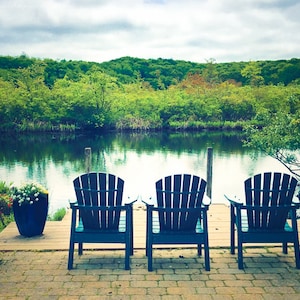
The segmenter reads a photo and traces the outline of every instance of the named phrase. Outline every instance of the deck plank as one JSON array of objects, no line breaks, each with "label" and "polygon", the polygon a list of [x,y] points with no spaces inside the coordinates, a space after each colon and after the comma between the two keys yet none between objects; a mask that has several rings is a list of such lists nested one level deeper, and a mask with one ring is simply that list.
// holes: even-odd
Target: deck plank
[{"label": "deck plank", "polygon": [[[0,251],[29,250],[43,251],[44,250],[68,250],[69,246],[70,225],[71,213],[69,209],[67,213],[62,221],[48,221],[46,224],[43,235],[29,238],[20,236],[15,223],[10,223],[0,234]],[[229,224],[229,207],[221,204],[212,204],[208,212],[209,239],[210,247],[229,247],[230,240],[229,231],[230,227]],[[145,249],[146,221],[146,211],[144,205],[135,205],[133,213],[134,223],[134,249]],[[91,249],[123,249],[124,245],[112,244],[85,244],[84,248]]]}]

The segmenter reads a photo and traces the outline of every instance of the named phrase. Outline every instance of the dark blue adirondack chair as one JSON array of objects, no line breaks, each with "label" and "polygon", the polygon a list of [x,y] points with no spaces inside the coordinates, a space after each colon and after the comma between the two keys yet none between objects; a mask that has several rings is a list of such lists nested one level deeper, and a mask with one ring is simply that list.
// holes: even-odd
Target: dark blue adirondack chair
[{"label": "dark blue adirondack chair", "polygon": [[148,271],[152,271],[153,245],[158,244],[193,244],[197,245],[198,251],[198,255],[201,255],[202,245],[204,245],[205,255],[205,268],[208,272],[210,268],[208,235],[207,212],[210,202],[204,205],[203,200],[205,196],[206,185],[206,181],[195,175],[182,174],[178,174],[165,177],[156,182],[156,195],[157,205],[146,203],[147,209],[146,250],[146,254],[148,258]]},{"label": "dark blue adirondack chair", "polygon": [[[283,253],[287,254],[287,243],[293,243],[296,263],[296,267],[300,269],[299,246],[299,242],[296,215],[296,210],[299,206],[293,203],[293,198],[297,184],[297,180],[293,177],[287,174],[266,172],[268,173],[258,174],[245,180],[244,184],[245,198],[244,202],[237,201],[224,196],[230,201],[231,223],[231,254],[235,254],[235,226],[237,230],[238,269],[243,269],[243,243],[282,243]],[[289,225],[287,221],[288,217],[291,219]]]},{"label": "dark blue adirondack chair", "polygon": [[123,197],[124,181],[112,174],[100,173],[87,173],[76,178],[73,182],[77,199],[76,203],[71,204],[72,213],[70,241],[68,263],[68,269],[72,269],[73,265],[74,249],[74,245],[78,243],[78,254],[82,256],[83,250],[83,243],[120,243],[125,245],[125,269],[130,270],[130,255],[133,255],[133,213],[132,206],[133,202],[125,205],[122,203]]}]

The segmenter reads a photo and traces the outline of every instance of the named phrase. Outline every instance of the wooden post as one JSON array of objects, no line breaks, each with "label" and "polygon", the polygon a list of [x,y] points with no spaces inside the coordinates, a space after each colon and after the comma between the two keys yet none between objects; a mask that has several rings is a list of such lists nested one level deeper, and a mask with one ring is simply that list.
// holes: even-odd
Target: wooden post
[{"label": "wooden post", "polygon": [[206,191],[207,196],[211,198],[212,194],[212,175],[213,157],[213,148],[209,147],[207,150],[207,193]]},{"label": "wooden post", "polygon": [[91,169],[91,149],[90,147],[86,147],[84,151],[85,157],[85,167],[86,173],[90,173]]}]

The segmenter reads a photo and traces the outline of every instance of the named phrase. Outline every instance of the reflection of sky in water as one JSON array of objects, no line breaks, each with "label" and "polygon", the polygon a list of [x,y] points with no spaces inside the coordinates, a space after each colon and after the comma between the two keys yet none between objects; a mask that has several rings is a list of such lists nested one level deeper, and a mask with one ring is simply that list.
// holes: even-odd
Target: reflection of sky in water
[{"label": "reflection of sky in water", "polygon": [[[144,199],[148,199],[150,195],[155,195],[154,182],[164,176],[177,173],[187,173],[196,174],[206,179],[206,152],[202,152],[197,154],[184,153],[180,155],[171,153],[165,154],[157,152],[150,155],[137,155],[133,152],[127,152],[126,164],[115,164],[113,154],[107,158],[107,169],[123,178],[127,178],[126,183],[128,193],[134,196],[138,193]],[[286,169],[276,160],[269,157],[261,156],[256,160],[252,159],[249,155],[235,154],[220,155],[219,153],[214,153],[213,162],[213,178],[212,195],[213,203],[227,203],[224,199],[224,193],[229,194],[237,193],[242,195],[243,189],[243,182],[245,178],[251,175],[268,170],[286,172]]]},{"label": "reflection of sky in water", "polygon": [[[206,151],[200,151],[197,153],[184,152],[180,153],[155,151],[151,153],[143,152],[138,153],[133,150],[119,151],[115,148],[109,152],[102,153],[101,158],[97,157],[96,162],[92,162],[92,171],[103,171],[113,173],[119,176],[125,180],[125,195],[134,199],[139,195],[142,199],[147,200],[150,196],[154,196],[154,182],[164,176],[179,173],[189,173],[199,175],[206,179]],[[238,194],[242,195],[243,191],[243,181],[247,177],[260,172],[269,171],[280,171],[287,172],[287,169],[274,159],[269,157],[261,156],[253,160],[250,154],[234,153],[227,153],[214,151],[213,162],[213,175],[212,198],[213,203],[226,203],[224,197],[224,193],[229,195]],[[34,174],[32,179],[28,174],[28,167],[19,163],[11,164],[7,167],[0,166],[0,179],[9,182],[14,182],[15,185],[31,180],[38,181],[47,186],[50,194],[50,214],[56,211],[58,208],[67,206],[70,200],[74,200],[75,196],[73,191],[72,180],[82,172],[75,172],[73,166],[69,161],[63,162],[54,162],[50,159],[46,159],[46,172],[44,177],[41,177],[44,172],[40,171],[38,166],[32,165],[30,174]]]}]

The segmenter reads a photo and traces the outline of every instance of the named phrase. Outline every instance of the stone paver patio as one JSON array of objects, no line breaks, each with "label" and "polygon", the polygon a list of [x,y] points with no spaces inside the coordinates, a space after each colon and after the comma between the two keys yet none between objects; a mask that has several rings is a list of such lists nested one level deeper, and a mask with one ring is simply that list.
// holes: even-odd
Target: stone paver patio
[{"label": "stone paver patio", "polygon": [[73,270],[67,270],[67,255],[70,220],[69,213],[62,222],[48,222],[43,236],[28,239],[20,237],[16,231],[15,224],[11,224],[0,235],[0,299],[144,299],[278,299],[300,299],[300,270],[295,269],[295,263],[293,249],[289,246],[289,255],[282,254],[280,246],[271,245],[258,247],[255,245],[245,248],[244,260],[246,268],[238,271],[236,255],[229,254],[229,208],[223,205],[212,205],[209,218],[211,271],[207,272],[204,268],[204,259],[196,255],[196,248],[170,248],[154,250],[153,272],[148,272],[144,246],[145,233],[144,210],[141,206],[135,209],[135,248],[134,255],[131,260],[131,270],[124,271],[124,250],[108,244],[101,250],[91,250],[99,246],[89,247],[80,258],[75,253]]}]

